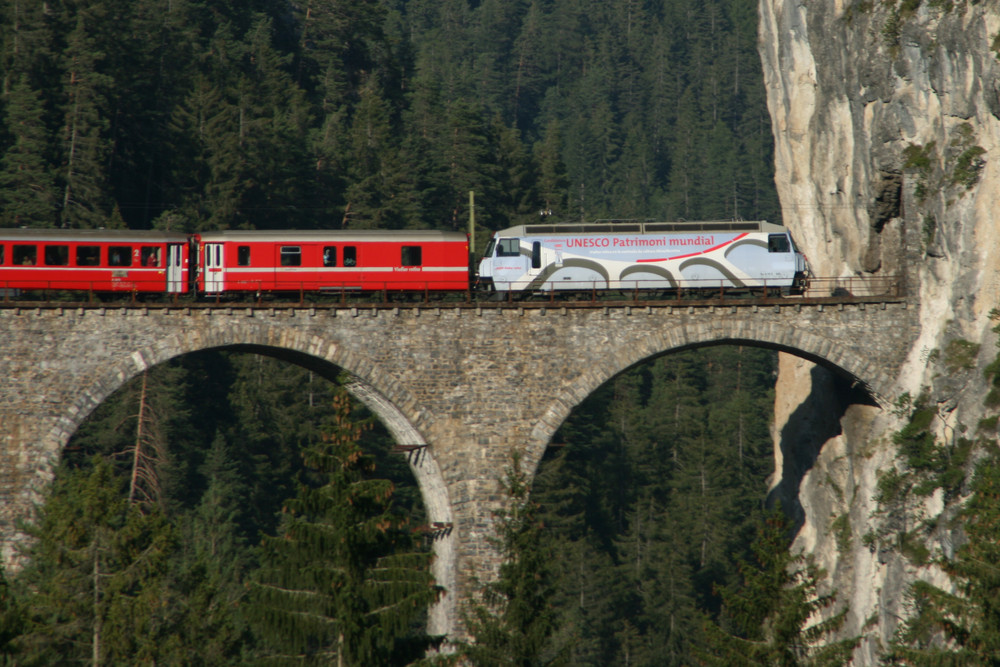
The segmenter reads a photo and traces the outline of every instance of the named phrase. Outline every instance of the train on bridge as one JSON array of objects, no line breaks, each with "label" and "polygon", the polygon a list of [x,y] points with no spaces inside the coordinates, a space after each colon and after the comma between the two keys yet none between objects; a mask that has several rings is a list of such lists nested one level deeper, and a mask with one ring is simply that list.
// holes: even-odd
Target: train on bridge
[{"label": "train on bridge", "polygon": [[120,294],[206,297],[215,298],[289,293],[308,294],[437,294],[478,292],[502,296],[562,292],[759,289],[789,294],[805,289],[809,265],[785,227],[762,221],[685,222],[624,222],[523,225],[495,232],[478,264],[470,260],[468,235],[459,232],[362,230],[358,231],[220,231],[189,234],[157,231],[0,229],[0,292],[5,299],[38,292],[85,292],[99,295]]}]

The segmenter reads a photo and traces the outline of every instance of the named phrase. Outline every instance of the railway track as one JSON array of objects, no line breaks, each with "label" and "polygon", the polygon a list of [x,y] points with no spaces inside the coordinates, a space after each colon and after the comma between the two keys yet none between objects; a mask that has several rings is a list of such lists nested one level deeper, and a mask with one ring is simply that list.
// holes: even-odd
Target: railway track
[{"label": "railway track", "polygon": [[722,288],[715,290],[692,290],[609,292],[597,290],[568,293],[551,292],[528,295],[509,293],[504,297],[479,295],[474,293],[420,294],[381,293],[361,295],[343,294],[337,295],[295,294],[269,295],[255,298],[195,299],[187,295],[171,298],[141,298],[137,295],[124,294],[102,299],[93,294],[82,300],[66,294],[23,295],[16,297],[8,294],[0,297],[0,309],[39,310],[64,309],[110,309],[183,310],[194,311],[219,309],[228,310],[262,309],[267,310],[332,310],[353,309],[361,311],[458,309],[463,310],[530,309],[590,309],[636,307],[646,308],[771,307],[903,303],[908,301],[899,279],[895,277],[813,278],[803,294],[783,296],[770,293]]}]

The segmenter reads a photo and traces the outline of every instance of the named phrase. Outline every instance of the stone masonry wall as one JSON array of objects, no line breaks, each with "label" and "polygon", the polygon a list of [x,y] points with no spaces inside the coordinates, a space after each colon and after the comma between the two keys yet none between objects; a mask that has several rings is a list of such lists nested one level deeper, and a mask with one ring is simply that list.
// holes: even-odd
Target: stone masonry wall
[{"label": "stone masonry wall", "polygon": [[242,349],[286,358],[333,378],[340,368],[354,376],[347,387],[377,413],[400,443],[428,445],[413,466],[431,520],[454,525],[437,546],[436,576],[450,591],[431,613],[431,632],[463,636],[458,607],[498,571],[499,561],[492,545],[494,513],[504,501],[499,482],[514,449],[519,449],[531,474],[555,431],[576,405],[603,383],[630,366],[668,351],[716,343],[758,344],[788,351],[827,365],[869,387],[875,396],[891,400],[896,390],[892,382],[913,339],[915,309],[904,303],[822,306],[794,304],[777,306],[701,307],[359,309],[142,308],[136,309],[0,309],[0,442],[0,542],[6,562],[16,567],[15,546],[23,538],[13,528],[44,496],[63,446],[90,412],[129,379],[149,367],[187,353],[207,349]]}]

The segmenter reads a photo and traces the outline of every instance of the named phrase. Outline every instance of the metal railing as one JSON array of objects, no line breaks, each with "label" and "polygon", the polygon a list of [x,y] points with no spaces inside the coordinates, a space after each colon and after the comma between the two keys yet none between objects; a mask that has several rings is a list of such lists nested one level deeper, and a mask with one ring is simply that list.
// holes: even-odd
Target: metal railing
[{"label": "metal railing", "polygon": [[808,298],[835,297],[855,297],[886,296],[896,298],[904,297],[901,278],[897,276],[852,276],[833,278],[810,278],[802,295]]}]

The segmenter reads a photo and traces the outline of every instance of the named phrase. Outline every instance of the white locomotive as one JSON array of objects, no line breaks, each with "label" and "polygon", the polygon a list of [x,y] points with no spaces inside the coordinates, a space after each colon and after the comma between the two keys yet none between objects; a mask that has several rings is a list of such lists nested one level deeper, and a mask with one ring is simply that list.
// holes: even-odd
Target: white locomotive
[{"label": "white locomotive", "polygon": [[787,227],[763,221],[667,222],[629,222],[519,225],[496,233],[489,242],[479,266],[478,279],[480,287],[502,293],[561,290],[707,289],[753,288],[791,293],[804,289],[808,269],[806,258],[796,248]]}]

